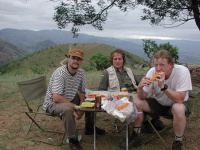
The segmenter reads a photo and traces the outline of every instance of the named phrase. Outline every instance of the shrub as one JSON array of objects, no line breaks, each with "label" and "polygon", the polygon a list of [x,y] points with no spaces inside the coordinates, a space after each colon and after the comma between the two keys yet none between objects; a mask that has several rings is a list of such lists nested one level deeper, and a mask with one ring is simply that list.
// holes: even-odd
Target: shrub
[{"label": "shrub", "polygon": [[83,68],[85,72],[94,71],[96,71],[96,67],[94,66],[84,66]]},{"label": "shrub", "polygon": [[39,67],[40,66],[31,66],[30,68],[33,72],[35,74],[44,74],[46,70],[47,69],[43,66]]}]

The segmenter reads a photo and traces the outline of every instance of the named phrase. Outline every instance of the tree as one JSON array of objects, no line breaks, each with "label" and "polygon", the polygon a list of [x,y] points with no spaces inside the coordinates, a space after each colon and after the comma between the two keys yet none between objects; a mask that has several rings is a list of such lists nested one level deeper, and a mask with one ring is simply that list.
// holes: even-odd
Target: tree
[{"label": "tree", "polygon": [[99,53],[97,54],[92,56],[89,61],[91,66],[95,66],[98,72],[99,71],[101,70],[101,71],[109,67],[109,57],[101,53]]},{"label": "tree", "polygon": [[149,19],[152,24],[155,25],[160,25],[166,27],[170,27],[179,26],[191,20],[195,20],[195,22],[197,26],[199,29],[200,31],[200,0],[161,0],[157,1],[151,0],[138,0],[138,4],[148,7],[142,10],[145,15],[140,19],[144,20],[148,20]]},{"label": "tree", "polygon": [[[62,1],[60,5],[55,8],[55,14],[53,18],[56,23],[60,29],[64,28],[71,23],[73,26],[71,30],[75,37],[79,36],[78,35],[79,27],[87,24],[91,25],[96,29],[103,30],[103,25],[107,19],[108,14],[108,10],[114,7],[118,7],[121,11],[126,12],[130,10],[134,10],[137,6],[141,5],[144,6],[143,12],[145,16],[141,16],[141,20],[150,20],[152,25],[160,25],[166,27],[172,27],[179,26],[191,20],[195,20],[196,24],[200,31],[200,0],[171,0],[113,0],[100,0],[96,3],[91,0],[67,0],[66,2]],[[57,1],[55,0],[49,0],[52,1]]]},{"label": "tree", "polygon": [[156,42],[155,41],[147,40],[142,40],[143,42],[143,47],[144,51],[147,55],[148,58],[151,58],[154,53],[158,51],[158,46]]},{"label": "tree", "polygon": [[160,44],[159,46],[159,50],[163,49],[168,50],[174,59],[174,62],[177,63],[177,61],[179,58],[178,51],[178,47],[172,45],[168,42],[169,43]]},{"label": "tree", "polygon": [[156,42],[151,40],[142,40],[143,42],[143,47],[144,51],[147,55],[148,58],[150,58],[150,65],[151,67],[152,63],[153,54],[162,49],[169,51],[173,58],[174,58],[174,62],[177,63],[178,58],[179,60],[178,51],[178,47],[171,45],[168,41],[168,43],[161,44],[158,46]]}]

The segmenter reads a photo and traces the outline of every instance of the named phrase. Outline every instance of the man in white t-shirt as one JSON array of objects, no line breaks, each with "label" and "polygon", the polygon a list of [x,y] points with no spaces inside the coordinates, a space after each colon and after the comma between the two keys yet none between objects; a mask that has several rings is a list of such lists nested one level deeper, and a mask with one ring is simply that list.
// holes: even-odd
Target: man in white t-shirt
[{"label": "man in white t-shirt", "polygon": [[[146,77],[142,78],[141,82],[139,83],[137,91],[138,97],[134,102],[139,112],[143,112],[139,114],[137,119],[134,123],[134,129],[129,141],[129,147],[136,147],[141,145],[140,133],[141,131],[141,125],[144,118],[144,112],[149,112],[160,115],[165,115],[173,117],[173,126],[175,134],[175,139],[172,145],[172,150],[182,150],[182,138],[185,130],[186,124],[186,117],[188,117],[191,112],[190,102],[188,101],[189,95],[189,90],[192,90],[192,85],[190,73],[188,69],[182,65],[178,65],[174,64],[173,59],[168,51],[164,50],[161,50],[154,54],[154,67],[150,69],[146,75]],[[154,98],[147,98],[148,94],[152,91],[154,91]],[[155,81],[150,80],[157,72],[161,72],[156,77]]]}]

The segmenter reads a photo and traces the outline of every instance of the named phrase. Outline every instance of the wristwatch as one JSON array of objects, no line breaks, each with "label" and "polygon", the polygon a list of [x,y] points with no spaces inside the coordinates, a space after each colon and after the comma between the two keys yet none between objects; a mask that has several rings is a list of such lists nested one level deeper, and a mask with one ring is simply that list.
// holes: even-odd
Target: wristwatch
[{"label": "wristwatch", "polygon": [[164,85],[164,86],[165,87],[160,90],[163,91],[169,88],[168,87],[165,83]]}]

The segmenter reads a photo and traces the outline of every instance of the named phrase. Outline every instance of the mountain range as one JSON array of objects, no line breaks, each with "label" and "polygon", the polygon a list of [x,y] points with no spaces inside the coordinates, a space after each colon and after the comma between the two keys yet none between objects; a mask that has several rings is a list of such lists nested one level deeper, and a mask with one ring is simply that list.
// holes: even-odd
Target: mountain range
[{"label": "mountain range", "polygon": [[[145,59],[148,59],[143,49],[142,40],[140,39],[120,39],[104,37],[100,37],[91,35],[83,34],[80,33],[78,38],[73,38],[73,34],[69,31],[55,30],[46,30],[36,31],[28,30],[6,29],[2,29],[0,32],[0,40],[1,38],[0,45],[0,66],[23,57],[34,52],[53,46],[62,44],[77,43],[101,43],[116,47],[125,50],[141,57]],[[190,64],[188,65],[200,64],[200,42],[191,41],[173,40],[168,41],[166,40],[154,40],[158,44],[170,42],[173,46],[177,46],[179,50],[179,62]],[[12,50],[10,49],[15,48]]]}]

